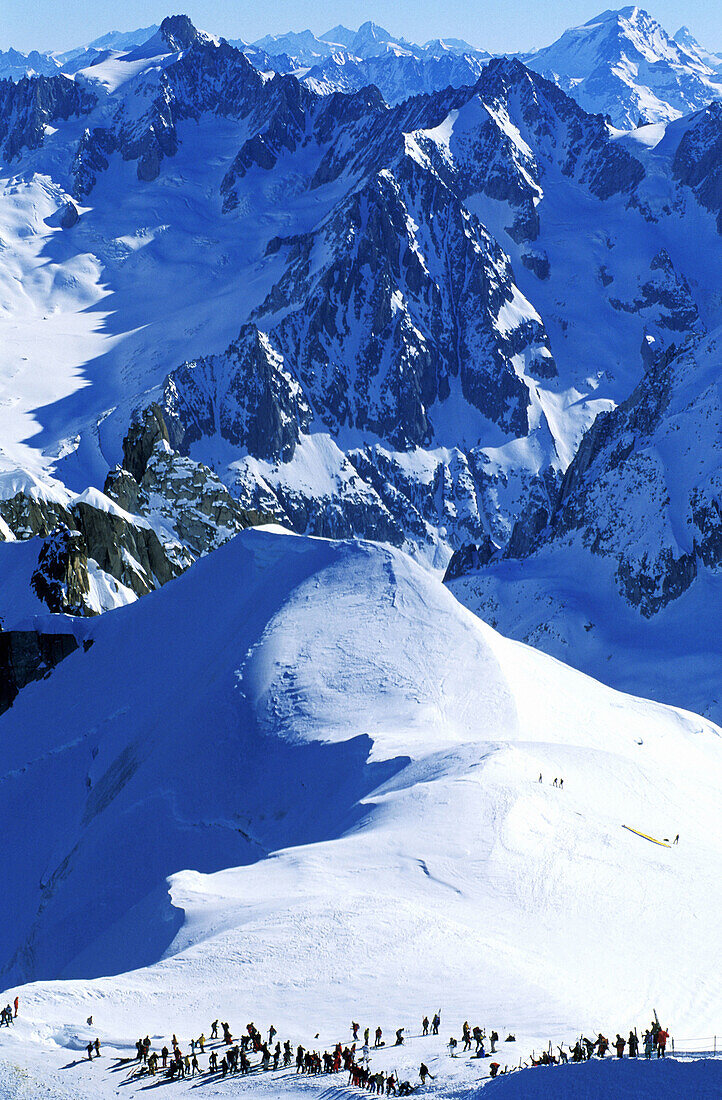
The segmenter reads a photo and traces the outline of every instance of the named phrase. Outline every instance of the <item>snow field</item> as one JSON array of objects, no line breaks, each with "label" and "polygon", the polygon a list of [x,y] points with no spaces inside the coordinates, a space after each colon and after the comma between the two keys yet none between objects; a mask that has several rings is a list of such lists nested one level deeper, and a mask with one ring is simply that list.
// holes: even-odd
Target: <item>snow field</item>
[{"label": "snow field", "polygon": [[[333,543],[258,530],[245,532],[159,592],[92,624],[94,644],[25,691],[2,720],[6,770],[2,779],[5,841],[25,857],[5,882],[12,907],[2,954],[35,982],[20,988],[23,1019],[6,1038],[23,1064],[56,1066],[94,1030],[106,1048],[127,1054],[139,1034],[192,1036],[218,1017],[238,1031],[249,1021],[323,1049],[348,1034],[349,1021],[418,1033],[420,1017],[442,1008],[442,1045],[436,1053],[447,1075],[449,1023],[459,1038],[462,1020],[518,1035],[513,1059],[578,1034],[640,1027],[655,1008],[674,1031],[705,1035],[720,1012],[718,982],[719,730],[697,716],[618,694],[528,648],[505,640],[460,606],[443,586],[399,552],[369,543]],[[621,829],[624,823],[655,836],[682,835],[679,847],[661,848]],[[44,816],[30,826],[18,807],[42,790]],[[420,1047],[400,1050],[411,1075]]]}]

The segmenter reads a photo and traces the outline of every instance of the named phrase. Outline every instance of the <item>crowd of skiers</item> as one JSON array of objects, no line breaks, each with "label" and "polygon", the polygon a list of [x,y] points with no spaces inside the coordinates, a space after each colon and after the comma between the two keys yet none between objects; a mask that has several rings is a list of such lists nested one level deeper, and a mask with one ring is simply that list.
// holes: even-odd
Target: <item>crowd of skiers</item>
[{"label": "crowd of skiers", "polygon": [[655,1052],[657,1058],[664,1058],[669,1037],[669,1032],[661,1026],[656,1016],[640,1041],[636,1028],[630,1031],[626,1040],[618,1032],[612,1044],[601,1032],[594,1040],[582,1036],[566,1051],[563,1044],[557,1047],[559,1054],[557,1058],[553,1055],[551,1047],[537,1058],[532,1054],[531,1065],[535,1066],[544,1065],[565,1064],[569,1061],[580,1062],[589,1060],[595,1055],[603,1059],[608,1053],[615,1052],[618,1059],[622,1059],[627,1051],[628,1057],[633,1058],[640,1056],[640,1047],[645,1058],[650,1059]]},{"label": "crowd of skiers", "polygon": [[[209,1040],[203,1032],[183,1053],[176,1035],[158,1051],[152,1050],[150,1036],[138,1040],[131,1075],[163,1073],[170,1080],[206,1073],[222,1076],[285,1069],[306,1075],[346,1073],[349,1084],[376,1095],[409,1096],[417,1090],[409,1080],[401,1080],[396,1071],[371,1070],[371,1051],[386,1047],[381,1026],[375,1029],[373,1047],[370,1046],[371,1030],[352,1020],[350,1042],[337,1042],[333,1048],[322,1053],[299,1045],[294,1048],[290,1040],[280,1041],[275,1027],[271,1025],[265,1037],[251,1021],[241,1036],[234,1038],[229,1023],[216,1020],[211,1024]],[[558,1056],[552,1053],[552,1045],[537,1058],[533,1053],[527,1062],[519,1062],[519,1067],[562,1064],[589,1060],[595,1055],[601,1058],[614,1051],[621,1060],[627,1051],[629,1057],[664,1057],[669,1033],[659,1023],[656,1017],[640,1041],[636,1030],[630,1031],[627,1040],[618,1034],[612,1044],[601,1032],[594,1040],[581,1036],[567,1051],[564,1044],[557,1046]],[[467,1019],[462,1025],[460,1042],[452,1036],[448,1043],[449,1053],[455,1058],[459,1045],[466,1054],[474,1047],[473,1057],[490,1058],[497,1053],[498,1033],[474,1026]],[[425,1015],[421,1022],[421,1037],[440,1035],[441,1014],[438,1010],[431,1019]],[[514,1071],[494,1060],[489,1063],[489,1077]],[[100,1042],[97,1038],[86,1046],[89,1061],[100,1057]],[[417,1073],[422,1086],[434,1078],[423,1060]],[[212,1040],[220,1048],[208,1051],[208,1067],[205,1071],[198,1060]],[[395,1030],[392,1048],[403,1045],[405,1028]],[[14,1020],[12,1008],[9,1004],[2,1012],[3,1023]],[[503,1041],[512,1044],[516,1037],[510,1032]],[[16,998],[14,1015],[17,1016],[18,1003]]]},{"label": "crowd of skiers", "polygon": [[[360,1048],[359,1024],[351,1022],[352,1043],[345,1045],[339,1041],[332,1050],[321,1053],[298,1045],[294,1051],[290,1040],[277,1040],[277,1029],[271,1025],[266,1039],[252,1022],[247,1025],[244,1034],[234,1040],[229,1023],[215,1020],[210,1028],[210,1040],[218,1040],[226,1049],[220,1054],[215,1049],[209,1052],[208,1073],[225,1077],[231,1074],[245,1075],[252,1072],[294,1068],[296,1073],[306,1075],[347,1073],[349,1083],[377,1095],[396,1096],[409,1096],[416,1090],[410,1081],[400,1079],[396,1072],[370,1071],[370,1028],[364,1029],[363,1044]],[[162,1071],[169,1079],[191,1077],[203,1072],[197,1056],[205,1054],[206,1036],[202,1034],[196,1039],[192,1039],[185,1054],[181,1049],[177,1037],[173,1035],[170,1048],[165,1044],[159,1052],[152,1051],[149,1035],[136,1041],[136,1057],[132,1075],[147,1073],[151,1077]],[[374,1049],[386,1046],[382,1029],[377,1026],[374,1036]],[[422,1061],[419,1071],[421,1083],[432,1077],[427,1066]],[[395,1032],[395,1047],[404,1044],[404,1027]],[[432,1034],[438,1034],[441,1016],[437,1012],[432,1021]],[[97,1045],[90,1043],[87,1048],[91,1059]],[[429,1021],[424,1017],[424,1034],[429,1034]],[[261,1056],[252,1063],[251,1054]],[[222,1040],[218,1033],[219,1025],[222,1032]]]}]

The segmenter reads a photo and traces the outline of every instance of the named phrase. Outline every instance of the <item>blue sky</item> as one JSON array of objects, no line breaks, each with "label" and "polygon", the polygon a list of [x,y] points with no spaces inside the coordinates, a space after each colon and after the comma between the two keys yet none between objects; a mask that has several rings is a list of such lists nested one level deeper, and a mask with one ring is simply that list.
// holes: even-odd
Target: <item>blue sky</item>
[{"label": "blue sky", "polygon": [[[263,0],[262,4],[241,0],[122,0],[80,0],[0,0],[0,48],[14,47],[26,51],[33,48],[62,50],[88,41],[112,29],[131,29],[160,21],[165,15],[183,11],[200,27],[225,37],[252,40],[264,34],[309,28],[320,34],[339,22],[355,27],[369,18],[417,42],[444,35],[462,37],[490,51],[519,50],[549,43],[569,26],[585,22],[605,8],[604,0],[515,0],[441,0]],[[719,5],[709,0],[657,0],[645,8],[673,34],[683,22],[707,48],[722,49],[722,16]]]}]

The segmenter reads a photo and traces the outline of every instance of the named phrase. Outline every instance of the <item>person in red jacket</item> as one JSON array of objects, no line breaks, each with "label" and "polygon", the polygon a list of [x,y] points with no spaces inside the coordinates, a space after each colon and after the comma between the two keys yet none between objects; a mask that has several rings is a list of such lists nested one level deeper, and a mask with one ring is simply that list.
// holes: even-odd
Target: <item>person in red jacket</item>
[{"label": "person in red jacket", "polygon": [[657,1034],[657,1057],[665,1057],[666,1043],[670,1033],[667,1030],[660,1028]]},{"label": "person in red jacket", "polygon": [[14,1000],[14,1015],[16,1019],[18,1015],[19,999],[17,995]]}]

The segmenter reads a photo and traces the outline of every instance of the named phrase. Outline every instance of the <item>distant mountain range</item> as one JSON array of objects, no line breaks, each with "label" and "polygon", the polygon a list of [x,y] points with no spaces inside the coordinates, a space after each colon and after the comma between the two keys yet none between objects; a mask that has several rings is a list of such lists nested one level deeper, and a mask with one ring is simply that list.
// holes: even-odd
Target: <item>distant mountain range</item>
[{"label": "distant mountain range", "polygon": [[[672,37],[641,8],[629,7],[604,13],[580,27],[569,29],[554,44],[531,53],[517,55],[525,64],[559,85],[588,111],[607,115],[615,126],[626,129],[645,123],[669,121],[722,96],[722,54],[704,49],[684,26]],[[231,40],[259,69],[294,75],[320,94],[357,91],[371,84],[378,87],[389,104],[397,104],[411,96],[475,83],[491,56],[486,50],[455,38],[436,39],[420,45],[395,36],[370,20],[354,31],[339,24],[320,36],[308,30],[265,36],[255,42]],[[133,31],[108,33],[85,45],[62,53],[0,51],[0,78],[18,79],[25,75],[73,74],[113,55],[122,55],[148,40],[159,29],[155,25]]]}]

